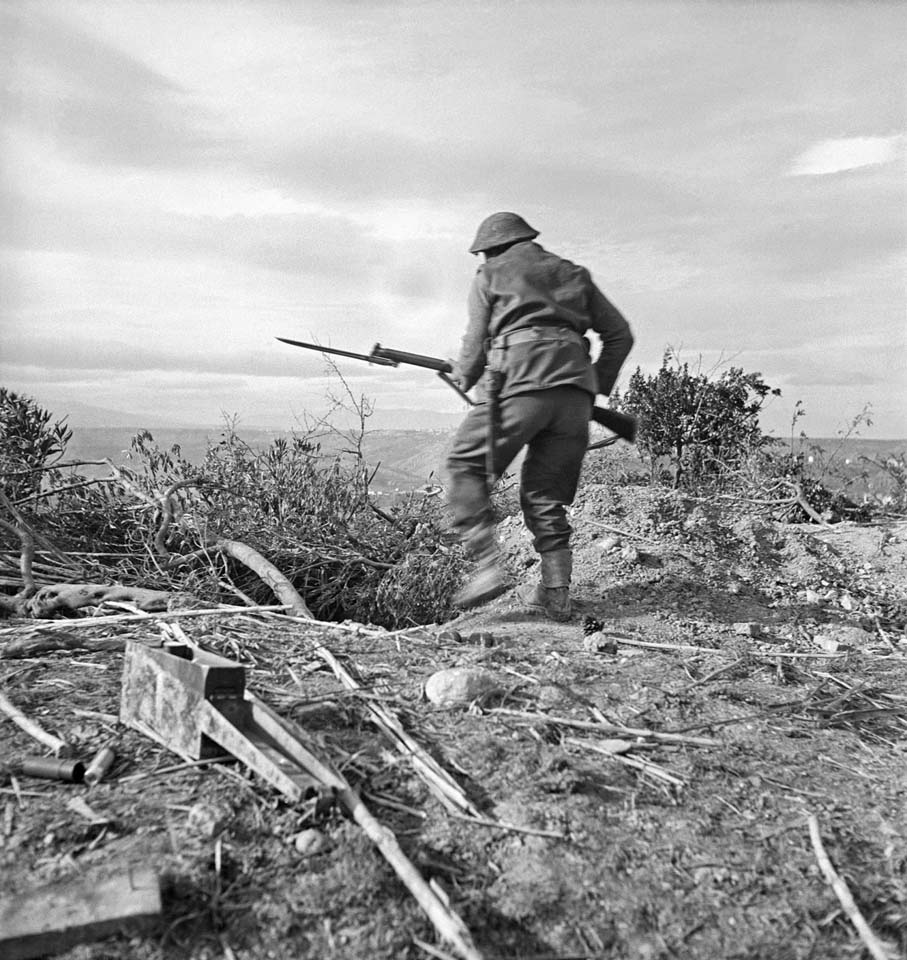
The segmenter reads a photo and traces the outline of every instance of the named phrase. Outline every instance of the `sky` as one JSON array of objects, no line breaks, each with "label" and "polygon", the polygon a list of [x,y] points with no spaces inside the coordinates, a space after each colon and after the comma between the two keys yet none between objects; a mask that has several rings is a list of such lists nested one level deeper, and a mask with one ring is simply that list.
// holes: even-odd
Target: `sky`
[{"label": "sky", "polygon": [[455,356],[465,327],[467,291],[479,262],[466,252],[479,222],[492,211],[518,211],[537,229],[544,247],[583,265],[630,322],[637,341],[618,386],[638,367],[654,373],[667,350],[710,374],[737,365],[783,391],[763,415],[765,429],[786,435],[799,400],[806,414],[796,427],[816,437],[835,435],[871,404],[870,438],[907,438],[907,5],[895,2],[746,2],[735,0],[298,0],[111,0],[0,0],[0,383],[65,415],[68,405],[89,404],[164,422],[289,427],[345,389],[384,410],[460,412],[464,404],[428,371],[339,362],[345,388],[319,355],[279,344],[277,335],[367,353],[374,343],[447,358]]}]

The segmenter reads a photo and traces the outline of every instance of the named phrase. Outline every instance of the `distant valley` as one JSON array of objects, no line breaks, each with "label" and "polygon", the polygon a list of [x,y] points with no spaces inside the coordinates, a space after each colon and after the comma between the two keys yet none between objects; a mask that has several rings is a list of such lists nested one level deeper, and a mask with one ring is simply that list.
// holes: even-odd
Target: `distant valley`
[{"label": "distant valley", "polygon": [[[383,492],[411,489],[425,484],[437,482],[444,457],[453,435],[453,430],[368,430],[363,439],[362,447],[364,458],[371,468],[377,470],[372,486]],[[66,461],[93,461],[109,459],[116,464],[129,465],[131,441],[141,427],[74,427],[72,439],[67,448]],[[149,429],[159,447],[167,449],[177,444],[183,457],[192,462],[200,462],[210,443],[217,443],[225,433],[224,428],[216,429],[162,427]],[[264,449],[280,436],[290,436],[288,431],[250,429],[237,429],[238,435],[253,448]],[[326,434],[318,439],[327,455],[337,452],[348,446],[341,435]],[[87,476],[105,476],[109,471],[104,465],[89,465],[76,469]]]}]

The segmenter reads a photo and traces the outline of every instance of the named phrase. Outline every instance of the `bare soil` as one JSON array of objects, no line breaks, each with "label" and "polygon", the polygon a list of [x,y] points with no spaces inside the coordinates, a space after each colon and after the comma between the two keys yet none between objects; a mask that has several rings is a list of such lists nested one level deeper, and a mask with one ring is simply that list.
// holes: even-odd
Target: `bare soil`
[{"label": "bare soil", "polygon": [[[576,612],[568,624],[540,619],[512,593],[453,622],[395,634],[349,623],[331,627],[252,613],[181,620],[190,638],[246,665],[250,689],[300,725],[358,788],[375,816],[392,829],[412,861],[444,891],[486,958],[853,960],[870,954],[819,868],[806,820],[815,815],[825,849],[868,924],[892,957],[907,957],[907,523],[780,526],[741,513],[739,504],[685,500],[671,493],[588,486],[574,507]],[[289,803],[263,781],[234,763],[187,766],[156,743],[117,723],[122,652],[62,651],[0,661],[1,689],[25,713],[88,757],[113,738],[118,758],[108,778],[96,787],[8,776],[0,794],[0,885],[8,892],[139,863],[159,869],[164,893],[163,921],[151,935],[121,935],[69,950],[69,960],[203,958],[406,958],[454,956],[373,845],[337,808]],[[451,815],[368,719],[368,698],[381,700],[459,783],[482,814],[482,823]],[[500,691],[466,708],[437,708],[423,698],[422,685],[438,669],[468,665],[485,667]],[[508,517],[500,527],[514,579],[532,581],[535,560],[519,521]],[[13,723],[0,716],[0,757],[13,760],[42,749]],[[347,692],[313,649],[322,644],[361,675],[367,693]],[[159,640],[159,623],[153,621],[77,630],[79,635]],[[298,852],[292,838],[312,826],[326,842],[312,855]],[[34,621],[0,629],[0,644],[36,634]],[[93,824],[66,804],[78,796],[108,822]],[[662,739],[613,731],[620,727],[659,733]],[[706,742],[666,742],[665,733]]]}]

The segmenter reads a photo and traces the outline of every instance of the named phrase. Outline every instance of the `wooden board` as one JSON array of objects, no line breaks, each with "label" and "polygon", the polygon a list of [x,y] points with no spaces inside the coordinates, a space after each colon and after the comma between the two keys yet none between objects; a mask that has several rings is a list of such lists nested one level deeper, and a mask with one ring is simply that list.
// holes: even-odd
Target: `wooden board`
[{"label": "wooden board", "polygon": [[121,932],[134,933],[152,928],[161,914],[160,884],[156,871],[146,867],[135,867],[102,878],[82,876],[75,880],[35,889],[9,897],[0,897],[0,959],[5,960],[23,960],[62,952],[79,943],[94,941]]}]

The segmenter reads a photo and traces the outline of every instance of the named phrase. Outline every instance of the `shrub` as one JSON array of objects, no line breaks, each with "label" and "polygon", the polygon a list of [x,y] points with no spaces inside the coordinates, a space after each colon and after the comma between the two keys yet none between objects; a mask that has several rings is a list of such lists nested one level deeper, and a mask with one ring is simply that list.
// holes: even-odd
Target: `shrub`
[{"label": "shrub", "polygon": [[33,399],[21,396],[0,386],[0,475],[6,495],[14,501],[35,493],[42,488],[42,472],[62,458],[72,434],[64,419],[55,421],[51,412],[40,407]]},{"label": "shrub", "polygon": [[770,442],[759,426],[759,414],[767,395],[780,395],[780,391],[765,384],[758,373],[745,373],[742,369],[732,367],[713,380],[704,374],[691,372],[687,363],[682,364],[666,351],[660,369],[655,376],[644,375],[639,367],[631,377],[625,396],[616,398],[616,405],[639,418],[637,443],[642,453],[649,458],[652,477],[658,476],[665,457],[672,467],[674,487],[694,487],[708,481],[719,481],[736,470],[755,451]]},{"label": "shrub", "polygon": [[197,464],[185,460],[177,446],[162,450],[146,430],[134,437],[129,463],[121,469],[122,488],[84,487],[61,493],[56,509],[78,533],[80,548],[95,551],[123,550],[130,577],[142,585],[181,590],[207,600],[235,602],[237,594],[257,603],[273,603],[273,595],[253,572],[216,550],[218,540],[239,540],[272,562],[304,597],[313,614],[322,619],[351,619],[395,628],[444,619],[450,612],[452,596],[465,567],[462,552],[443,543],[444,517],[435,497],[415,492],[381,509],[369,489],[371,472],[355,445],[346,452],[327,452],[312,434],[276,438],[264,449],[252,448],[230,425]]}]

